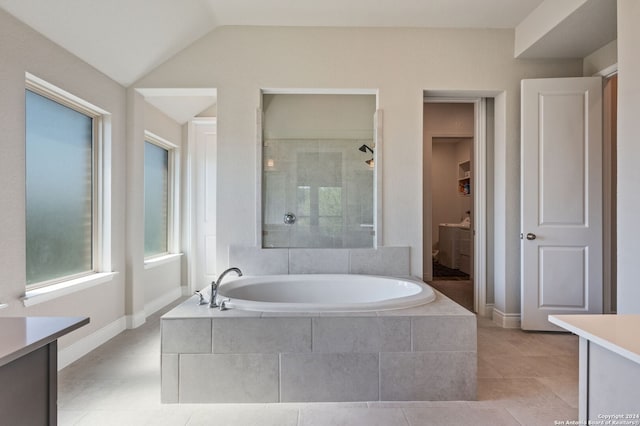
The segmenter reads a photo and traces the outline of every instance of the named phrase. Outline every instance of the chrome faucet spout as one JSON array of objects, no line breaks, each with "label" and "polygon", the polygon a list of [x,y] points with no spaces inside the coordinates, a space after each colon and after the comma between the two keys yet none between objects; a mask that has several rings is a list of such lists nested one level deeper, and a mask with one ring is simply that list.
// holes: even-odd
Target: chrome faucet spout
[{"label": "chrome faucet spout", "polygon": [[219,276],[216,281],[212,281],[211,286],[211,291],[209,307],[211,308],[218,307],[220,306],[217,302],[217,294],[223,278],[230,272],[234,272],[240,277],[243,275],[241,270],[236,267],[231,267],[222,272]]}]

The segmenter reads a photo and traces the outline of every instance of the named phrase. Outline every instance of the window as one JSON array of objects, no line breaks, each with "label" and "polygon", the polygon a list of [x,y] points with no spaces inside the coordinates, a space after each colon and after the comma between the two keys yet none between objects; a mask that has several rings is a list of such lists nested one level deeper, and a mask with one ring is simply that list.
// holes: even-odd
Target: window
[{"label": "window", "polygon": [[110,262],[102,255],[107,252],[103,237],[108,220],[102,212],[108,190],[101,173],[105,147],[103,140],[105,125],[103,116],[105,112],[31,75],[27,75],[25,97],[26,171],[26,283],[28,288],[35,288],[92,274],[99,271]]},{"label": "window", "polygon": [[176,206],[176,166],[177,146],[149,132],[145,132],[144,165],[144,251],[145,259],[177,252],[177,247],[174,247],[174,242],[178,240],[174,234],[178,227],[174,225],[174,219],[177,215]]}]

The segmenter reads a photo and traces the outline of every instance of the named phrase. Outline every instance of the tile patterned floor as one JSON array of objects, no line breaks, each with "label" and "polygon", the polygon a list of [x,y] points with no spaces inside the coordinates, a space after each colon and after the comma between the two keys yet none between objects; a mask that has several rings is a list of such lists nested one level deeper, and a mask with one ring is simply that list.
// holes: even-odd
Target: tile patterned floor
[{"label": "tile patterned floor", "polygon": [[427,282],[428,284],[468,310],[473,312],[474,302],[474,285],[472,280],[459,280],[437,279],[436,280]]},{"label": "tile patterned floor", "polygon": [[279,426],[354,426],[501,425],[553,425],[555,420],[573,420],[577,419],[578,379],[578,340],[576,336],[565,334],[535,333],[498,328],[486,319],[478,319],[478,401],[464,402],[389,402],[333,403],[235,404],[192,404],[160,405],[160,358],[159,319],[164,310],[149,318],[145,324],[137,329],[126,331],[61,371],[59,377],[59,425],[100,426],[150,425]]}]

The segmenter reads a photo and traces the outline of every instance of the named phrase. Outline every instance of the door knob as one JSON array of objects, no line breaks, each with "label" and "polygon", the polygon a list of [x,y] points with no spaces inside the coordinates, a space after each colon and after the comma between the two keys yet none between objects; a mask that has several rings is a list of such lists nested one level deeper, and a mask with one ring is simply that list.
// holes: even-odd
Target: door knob
[{"label": "door knob", "polygon": [[536,239],[536,235],[532,233],[527,233],[526,237],[528,241],[529,240],[534,240]]}]

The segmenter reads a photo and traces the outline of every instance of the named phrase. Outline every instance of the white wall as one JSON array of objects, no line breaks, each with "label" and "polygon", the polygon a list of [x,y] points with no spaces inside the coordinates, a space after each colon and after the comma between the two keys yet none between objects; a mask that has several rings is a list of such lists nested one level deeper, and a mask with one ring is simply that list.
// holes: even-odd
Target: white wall
[{"label": "white wall", "polygon": [[640,145],[637,140],[640,133],[640,60],[637,49],[640,44],[640,2],[633,0],[618,0],[618,67],[619,71],[618,90],[618,203],[617,213],[618,238],[617,261],[618,274],[617,283],[617,313],[624,314],[640,314],[640,281],[638,277],[637,264],[640,257],[640,245],[637,240],[640,236],[640,222],[637,217],[640,210],[640,198],[637,188],[640,178],[640,168],[637,164],[640,160]]},{"label": "white wall", "polygon": [[[181,258],[176,258],[169,262],[155,266],[150,269],[145,269],[143,275],[143,279],[145,291],[145,306],[154,305],[154,301],[159,300],[163,300],[168,295],[181,293],[182,278],[181,267]],[[150,132],[178,146],[180,156],[184,155],[184,146],[182,138],[182,128],[180,125],[158,109],[144,101],[144,116],[145,130]],[[145,307],[145,313],[147,316],[151,314],[150,310]],[[145,143],[143,139],[140,143]],[[159,307],[163,306],[155,304]]]},{"label": "white wall", "polygon": [[352,95],[308,94],[291,95],[287,94],[264,94],[263,101],[264,120],[263,125],[264,139],[318,138],[359,139],[373,139],[373,118],[376,106],[376,100],[375,95]]},{"label": "white wall", "polygon": [[[61,349],[81,338],[121,320],[125,313],[123,304],[125,289],[125,197],[126,185],[125,152],[126,148],[125,131],[126,104],[125,89],[74,56],[0,10],[0,57],[2,61],[0,68],[0,127],[3,131],[0,146],[0,231],[0,303],[8,303],[9,307],[0,311],[3,316],[46,315],[89,316],[92,322],[59,341]],[[20,299],[24,295],[26,278],[25,239],[25,72],[33,74],[111,113],[112,117],[112,159],[113,163],[112,182],[112,246],[111,253],[113,270],[119,272],[112,281],[26,308]]]},{"label": "white wall", "polygon": [[178,288],[182,285],[182,262],[179,257],[170,262],[147,270],[144,265],[144,149],[145,131],[149,131],[177,145],[182,147],[183,133],[181,126],[144,100],[143,96],[131,87],[127,91],[127,142],[126,146],[127,186],[126,233],[127,237],[126,254],[126,283],[125,306],[128,327],[136,327],[142,324],[151,312],[147,312],[151,306],[162,307],[153,301],[163,300],[170,301],[169,295],[179,296]]},{"label": "white wall", "polygon": [[617,63],[617,40],[614,40],[585,57],[583,61],[583,76],[591,76]]},{"label": "white wall", "polygon": [[517,60],[513,58],[513,30],[388,29],[243,27],[222,27],[210,33],[136,83],[135,87],[212,87],[218,89],[218,265],[228,265],[228,245],[251,246],[255,244],[256,218],[256,109],[260,106],[260,88],[361,88],[378,90],[378,107],[384,111],[383,136],[383,244],[389,246],[411,246],[411,273],[421,277],[423,268],[422,249],[422,123],[424,90],[474,90],[504,93],[504,108],[496,108],[504,128],[496,130],[496,135],[503,138],[502,157],[496,167],[503,169],[500,195],[508,220],[497,223],[505,242],[498,248],[506,259],[504,268],[495,270],[503,282],[502,290],[510,295],[501,308],[503,312],[519,312],[519,86],[521,78],[576,76],[582,73],[582,60]]},{"label": "white wall", "polygon": [[[168,303],[167,294],[178,294],[180,284],[180,259],[145,272],[142,257],[132,255],[143,249],[142,229],[143,209],[143,145],[145,128],[179,145],[182,139],[182,130],[180,126],[141,100],[140,96],[126,89],[4,12],[0,10],[0,55],[2,62],[0,69],[0,126],[3,130],[3,141],[0,147],[0,206],[0,303],[8,303],[8,308],[0,310],[1,316],[90,316],[90,324],[60,339],[61,358],[66,363],[121,331],[127,325],[134,326],[144,322],[145,306],[159,307],[160,303]],[[112,221],[111,244],[112,270],[117,273],[111,281],[28,307],[23,306],[21,298],[24,294],[26,277],[25,242],[25,154],[24,109],[25,71],[30,73],[111,113],[112,135],[112,200],[111,213]],[[136,144],[127,143],[128,131],[132,135],[141,135]],[[130,155],[132,145],[136,146],[134,155]],[[128,121],[128,115],[139,119]],[[142,133],[136,131],[136,124],[140,128]],[[128,102],[133,106],[127,109]]]},{"label": "white wall", "polygon": [[515,57],[519,56],[554,29],[559,24],[584,4],[587,0],[567,0],[561,1],[549,0],[545,0],[535,9],[521,22],[517,26],[515,32]]}]

